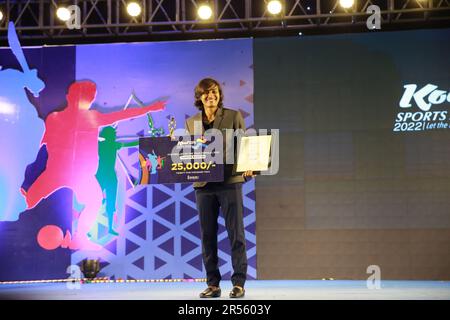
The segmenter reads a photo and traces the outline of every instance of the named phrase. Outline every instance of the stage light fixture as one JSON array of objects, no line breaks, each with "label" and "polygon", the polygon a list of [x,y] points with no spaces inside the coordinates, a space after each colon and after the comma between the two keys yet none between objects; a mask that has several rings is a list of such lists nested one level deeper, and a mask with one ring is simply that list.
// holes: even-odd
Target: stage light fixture
[{"label": "stage light fixture", "polygon": [[99,259],[86,259],[82,261],[82,263],[81,268],[80,268],[84,275],[86,279],[95,279],[100,270],[100,263]]},{"label": "stage light fixture", "polygon": [[127,6],[127,11],[130,16],[135,17],[140,15],[142,10],[140,5],[138,3],[134,2],[130,2]]},{"label": "stage light fixture", "polygon": [[65,7],[59,7],[56,12],[57,17],[62,21],[67,21],[69,20],[71,15],[69,10]]},{"label": "stage light fixture", "polygon": [[3,13],[0,9],[0,21],[4,20],[3,19]]},{"label": "stage light fixture", "polygon": [[200,19],[203,20],[208,20],[212,17],[213,13],[211,6],[207,3],[202,3],[198,8],[197,13]]},{"label": "stage light fixture", "polygon": [[340,0],[340,6],[346,9],[348,9],[352,7],[353,7],[354,4],[354,0]]},{"label": "stage light fixture", "polygon": [[282,10],[282,3],[278,0],[272,0],[268,2],[267,6],[267,10],[268,10],[270,14],[275,15],[279,14]]}]

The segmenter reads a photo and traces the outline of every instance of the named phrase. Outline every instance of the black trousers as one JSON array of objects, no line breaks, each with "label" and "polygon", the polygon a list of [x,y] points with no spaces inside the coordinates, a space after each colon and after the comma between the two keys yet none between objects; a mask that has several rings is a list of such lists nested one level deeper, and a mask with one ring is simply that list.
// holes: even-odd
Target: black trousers
[{"label": "black trousers", "polygon": [[208,184],[202,188],[197,188],[195,192],[201,230],[203,260],[207,275],[207,285],[218,286],[221,279],[218,263],[218,244],[217,246],[219,208],[221,208],[223,213],[231,249],[233,272],[231,279],[233,285],[244,286],[247,273],[247,263],[245,233],[243,218],[243,206],[242,183],[236,183],[232,184]]}]

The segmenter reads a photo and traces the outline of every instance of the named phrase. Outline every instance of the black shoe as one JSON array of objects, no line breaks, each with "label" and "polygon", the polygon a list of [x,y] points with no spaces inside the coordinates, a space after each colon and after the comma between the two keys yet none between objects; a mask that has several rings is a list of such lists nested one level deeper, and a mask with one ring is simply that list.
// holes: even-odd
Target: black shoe
[{"label": "black shoe", "polygon": [[237,286],[234,286],[229,295],[230,298],[240,298],[244,297],[245,293],[245,289],[241,287]]},{"label": "black shoe", "polygon": [[202,292],[200,294],[200,298],[216,298],[221,296],[221,289],[218,287],[214,287],[210,286]]}]

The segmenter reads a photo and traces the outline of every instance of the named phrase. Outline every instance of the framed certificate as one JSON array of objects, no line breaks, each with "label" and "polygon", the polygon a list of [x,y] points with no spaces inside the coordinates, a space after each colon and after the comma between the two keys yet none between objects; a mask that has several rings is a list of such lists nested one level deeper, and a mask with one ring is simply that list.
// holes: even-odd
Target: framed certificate
[{"label": "framed certificate", "polygon": [[268,171],[270,168],[271,153],[272,137],[271,135],[262,135],[258,136],[244,136],[240,138],[238,145],[237,159],[237,163],[236,172],[244,172],[250,170],[257,174],[263,171]]}]

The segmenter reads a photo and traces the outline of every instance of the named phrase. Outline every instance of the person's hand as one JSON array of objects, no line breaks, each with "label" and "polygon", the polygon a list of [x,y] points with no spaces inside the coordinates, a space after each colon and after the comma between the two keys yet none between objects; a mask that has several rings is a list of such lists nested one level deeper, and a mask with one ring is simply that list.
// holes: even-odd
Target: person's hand
[{"label": "person's hand", "polygon": [[244,172],[243,172],[242,176],[247,180],[248,178],[252,178],[256,176],[256,175],[253,174],[253,172],[254,171],[248,170]]}]

